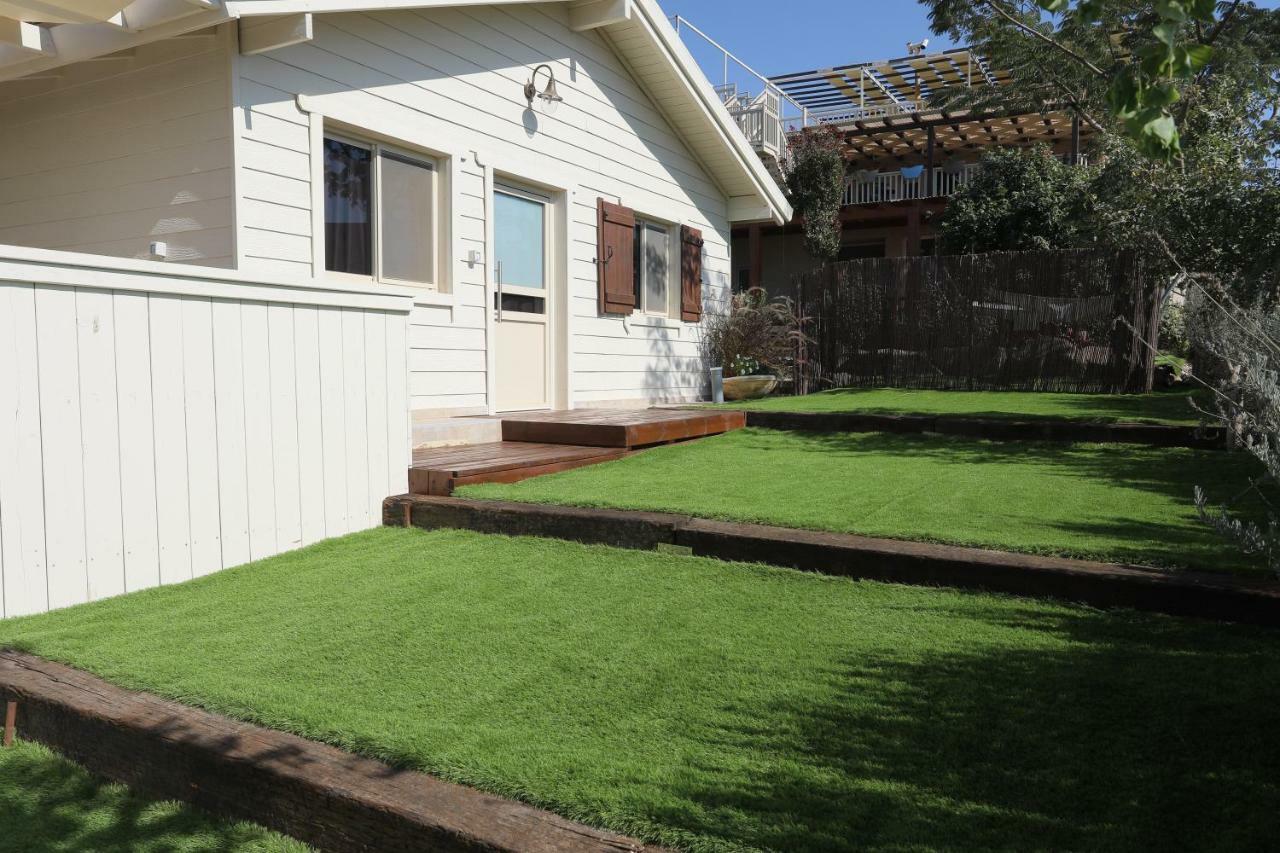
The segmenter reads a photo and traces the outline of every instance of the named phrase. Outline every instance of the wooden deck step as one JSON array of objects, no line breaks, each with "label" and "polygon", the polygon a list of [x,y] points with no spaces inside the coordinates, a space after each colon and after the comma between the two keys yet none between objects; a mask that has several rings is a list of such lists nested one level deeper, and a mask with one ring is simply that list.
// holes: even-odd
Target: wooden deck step
[{"label": "wooden deck step", "polygon": [[668,443],[724,433],[745,427],[745,414],[740,411],[712,411],[651,409],[637,410],[590,409],[566,412],[537,412],[503,416],[503,440],[510,442],[527,442],[630,449]]},{"label": "wooden deck step", "polygon": [[457,447],[446,447],[415,450],[409,474],[410,492],[414,494],[448,496],[459,486],[480,483],[510,483],[533,477],[612,460],[627,455],[624,448],[503,441]]}]

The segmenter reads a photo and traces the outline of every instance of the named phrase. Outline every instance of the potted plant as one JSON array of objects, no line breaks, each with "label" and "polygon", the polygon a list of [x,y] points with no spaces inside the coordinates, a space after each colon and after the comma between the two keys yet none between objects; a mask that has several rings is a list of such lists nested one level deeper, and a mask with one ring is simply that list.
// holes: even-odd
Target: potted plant
[{"label": "potted plant", "polygon": [[730,401],[761,397],[773,392],[779,384],[779,377],[793,363],[797,347],[802,337],[802,320],[796,314],[790,300],[783,298],[770,300],[763,288],[753,288],[733,296],[727,313],[714,316],[708,326],[706,341],[710,360],[723,370],[724,398]]}]

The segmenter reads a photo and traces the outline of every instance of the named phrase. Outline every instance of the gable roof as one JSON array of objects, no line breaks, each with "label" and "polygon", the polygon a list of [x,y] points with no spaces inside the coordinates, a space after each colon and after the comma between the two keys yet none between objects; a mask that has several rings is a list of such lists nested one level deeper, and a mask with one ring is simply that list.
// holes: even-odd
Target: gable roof
[{"label": "gable roof", "polygon": [[[571,26],[578,31],[595,30],[605,39],[729,200],[728,219],[732,222],[773,220],[781,225],[791,220],[792,209],[784,194],[714,92],[711,85],[655,0],[131,0],[95,0],[100,6],[124,9],[118,16],[102,22],[80,19],[51,26],[42,25],[24,34],[18,57],[4,54],[11,46],[0,43],[0,81],[123,50],[138,44],[204,28],[238,18],[481,5],[507,5],[537,2],[568,4]],[[0,0],[0,15],[20,15],[26,21],[45,21],[49,5],[85,8],[78,0]]]}]

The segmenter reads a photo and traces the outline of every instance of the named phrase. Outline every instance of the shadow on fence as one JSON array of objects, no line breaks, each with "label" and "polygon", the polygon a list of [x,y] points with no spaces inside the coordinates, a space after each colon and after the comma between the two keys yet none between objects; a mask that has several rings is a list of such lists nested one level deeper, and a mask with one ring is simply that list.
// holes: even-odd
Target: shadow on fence
[{"label": "shadow on fence", "polygon": [[954,256],[871,259],[832,264],[794,277],[793,293],[799,313],[808,318],[807,338],[797,355],[796,393],[807,393],[833,387],[894,387],[984,390],[1037,390],[1106,393],[1152,389],[1155,357],[1126,323],[1153,342],[1158,332],[1158,288],[1148,283],[1135,253],[1085,249]]}]

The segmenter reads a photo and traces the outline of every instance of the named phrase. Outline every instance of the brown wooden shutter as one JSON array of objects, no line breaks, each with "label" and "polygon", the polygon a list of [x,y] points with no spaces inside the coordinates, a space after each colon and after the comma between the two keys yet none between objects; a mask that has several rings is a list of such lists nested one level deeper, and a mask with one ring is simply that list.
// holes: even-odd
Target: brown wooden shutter
[{"label": "brown wooden shutter", "polygon": [[702,317],[702,263],[704,243],[701,230],[686,226],[681,227],[681,319],[686,322],[699,322]]},{"label": "brown wooden shutter", "polygon": [[634,275],[635,227],[635,217],[632,209],[609,203],[601,197],[598,201],[598,253],[597,260],[599,309],[602,314],[632,314],[636,308]]}]

